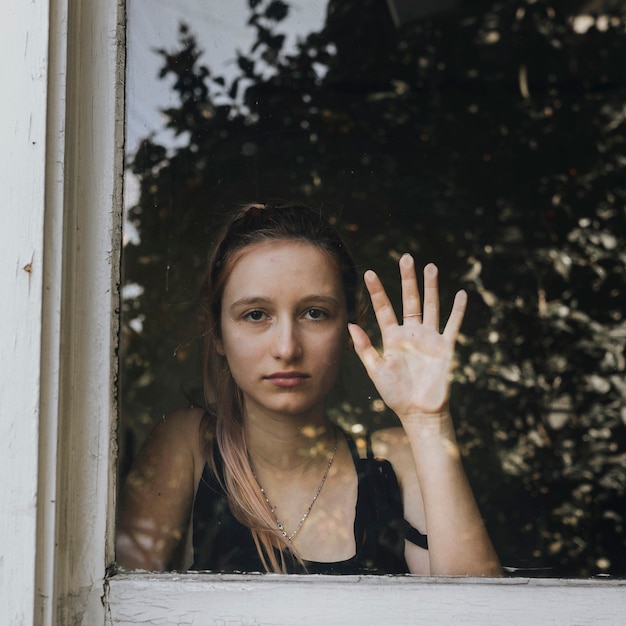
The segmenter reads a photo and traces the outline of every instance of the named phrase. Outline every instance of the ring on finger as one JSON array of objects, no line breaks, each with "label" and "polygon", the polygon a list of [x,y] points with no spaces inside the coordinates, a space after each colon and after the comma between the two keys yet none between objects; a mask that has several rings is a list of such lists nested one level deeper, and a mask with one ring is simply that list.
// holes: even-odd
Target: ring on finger
[{"label": "ring on finger", "polygon": [[416,313],[412,314],[409,314],[403,315],[403,319],[409,318],[412,317],[417,317],[421,318],[423,317],[422,313]]}]

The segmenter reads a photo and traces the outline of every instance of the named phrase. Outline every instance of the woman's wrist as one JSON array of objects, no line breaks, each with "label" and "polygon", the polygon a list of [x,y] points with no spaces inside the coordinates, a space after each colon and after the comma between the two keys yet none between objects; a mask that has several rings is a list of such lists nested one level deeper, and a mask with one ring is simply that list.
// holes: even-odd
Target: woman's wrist
[{"label": "woman's wrist", "polygon": [[452,441],[455,440],[455,435],[454,426],[450,412],[448,408],[436,413],[414,412],[400,416],[398,416],[407,434],[416,436],[423,440],[432,437],[443,437]]},{"label": "woman's wrist", "polygon": [[427,431],[435,429],[440,429],[452,424],[452,416],[448,407],[446,407],[440,411],[434,412],[418,411],[414,411],[398,414],[398,416],[403,426],[418,429],[423,428]]}]

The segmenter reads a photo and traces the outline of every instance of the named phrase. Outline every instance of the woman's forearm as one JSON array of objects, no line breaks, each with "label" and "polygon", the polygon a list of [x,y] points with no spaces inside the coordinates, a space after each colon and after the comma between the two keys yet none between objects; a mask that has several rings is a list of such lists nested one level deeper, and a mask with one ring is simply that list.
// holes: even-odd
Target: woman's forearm
[{"label": "woman's forearm", "polygon": [[410,444],[419,480],[424,506],[429,545],[430,573],[434,575],[501,576],[501,569],[499,561],[487,532],[463,467],[452,420],[449,412],[438,414],[403,416],[401,419]]}]

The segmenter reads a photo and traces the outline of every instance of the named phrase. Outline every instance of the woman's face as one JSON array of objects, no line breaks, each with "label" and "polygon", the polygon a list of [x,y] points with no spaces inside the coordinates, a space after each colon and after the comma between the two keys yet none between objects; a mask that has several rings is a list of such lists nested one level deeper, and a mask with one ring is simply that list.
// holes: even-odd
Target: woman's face
[{"label": "woman's face", "polygon": [[348,342],[346,305],[339,271],[332,257],[311,243],[279,240],[250,245],[236,257],[224,289],[221,307],[221,340],[216,342],[218,351],[226,357],[233,378],[243,393],[246,415],[274,414],[321,418],[324,414],[324,400],[337,379],[341,359]]}]

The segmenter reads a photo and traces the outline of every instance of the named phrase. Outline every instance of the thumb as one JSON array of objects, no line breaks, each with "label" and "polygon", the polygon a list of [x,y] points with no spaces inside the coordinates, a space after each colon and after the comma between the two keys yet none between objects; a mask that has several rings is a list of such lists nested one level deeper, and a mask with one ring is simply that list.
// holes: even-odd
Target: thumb
[{"label": "thumb", "polygon": [[370,376],[375,369],[378,362],[381,358],[377,351],[372,344],[370,339],[365,331],[358,325],[350,323],[347,327],[354,345],[355,351]]}]

